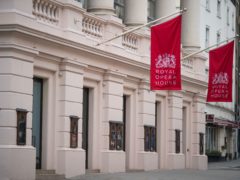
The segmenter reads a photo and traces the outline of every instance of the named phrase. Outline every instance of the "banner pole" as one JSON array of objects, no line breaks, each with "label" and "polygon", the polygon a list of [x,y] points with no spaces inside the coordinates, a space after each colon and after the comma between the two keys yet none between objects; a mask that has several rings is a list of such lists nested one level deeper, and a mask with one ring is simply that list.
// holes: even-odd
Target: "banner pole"
[{"label": "banner pole", "polygon": [[221,43],[217,43],[204,49],[197,51],[186,56],[181,59],[182,60],[184,60],[190,57],[200,53],[207,50],[212,48],[225,42],[239,37],[239,35],[236,35],[236,36],[225,40],[220,42]]},{"label": "banner pole", "polygon": [[185,12],[186,11],[188,10],[185,8],[181,10],[173,13],[171,14],[157,19],[142,25],[128,30],[118,35],[117,35],[114,37],[104,41],[96,44],[96,46],[98,46],[105,43],[109,42],[122,36],[131,32],[135,31],[144,27],[155,23],[163,19],[165,19],[172,16],[177,14],[181,14]]}]

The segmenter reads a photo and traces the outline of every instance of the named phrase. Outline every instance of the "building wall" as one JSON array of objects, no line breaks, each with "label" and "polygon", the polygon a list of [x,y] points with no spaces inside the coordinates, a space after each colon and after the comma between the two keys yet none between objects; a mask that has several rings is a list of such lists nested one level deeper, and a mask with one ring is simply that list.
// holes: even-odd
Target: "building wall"
[{"label": "building wall", "polygon": [[[217,1],[219,0],[210,0],[209,3],[209,10],[206,6],[206,0],[201,0],[201,7],[200,11],[201,15],[200,28],[200,37],[201,43],[200,41],[200,46],[202,49],[206,47],[205,43],[206,35],[206,27],[208,26],[210,30],[209,39],[209,46],[213,45],[217,43],[217,33],[220,32],[220,42],[225,40],[229,38],[235,37],[236,29],[235,25],[236,9],[235,5],[229,0],[222,0],[221,3],[221,14],[219,17],[217,14]],[[233,98],[233,102],[231,103],[208,103],[209,105],[207,109],[207,113],[211,114],[215,114],[217,116],[222,118],[223,119],[234,120],[234,116],[233,111],[234,113],[235,97],[235,72],[233,67],[233,86],[232,90]],[[227,17],[227,9],[229,9],[229,22],[228,24]],[[208,61],[206,63],[207,69],[209,68],[209,64]],[[226,107],[229,111],[228,113],[224,110]],[[223,111],[226,113],[221,113]],[[235,61],[234,59],[234,63],[235,65]]]},{"label": "building wall", "polygon": [[[217,33],[220,32],[220,42],[235,36],[236,32],[235,18],[236,16],[236,8],[234,4],[229,0],[221,0],[221,7],[220,11],[222,15],[218,16],[217,9],[217,0],[209,1],[209,8],[206,7],[206,0],[201,0],[201,18],[202,16],[201,23],[201,37],[200,35],[201,43],[201,49],[206,47],[205,43],[206,35],[206,27],[209,27],[210,32],[209,35],[209,46],[213,45],[217,43]],[[233,80],[232,97],[232,103],[223,103],[219,102],[213,103],[207,103],[206,114],[214,114],[215,118],[223,120],[235,121],[235,105],[236,101],[235,86],[236,86],[235,81],[235,66],[236,60],[235,56],[236,52],[234,52]],[[232,144],[232,142],[235,137],[235,129],[224,127],[218,126],[218,149],[222,154],[222,156],[225,156],[225,153],[230,153],[233,155],[237,150],[236,142]],[[225,138],[229,139],[228,140],[228,150],[224,149],[225,143]],[[206,65],[206,72],[208,73],[209,66],[209,62],[207,60]],[[230,133],[231,129],[234,131]],[[229,11],[229,18],[228,15],[228,9]]]}]

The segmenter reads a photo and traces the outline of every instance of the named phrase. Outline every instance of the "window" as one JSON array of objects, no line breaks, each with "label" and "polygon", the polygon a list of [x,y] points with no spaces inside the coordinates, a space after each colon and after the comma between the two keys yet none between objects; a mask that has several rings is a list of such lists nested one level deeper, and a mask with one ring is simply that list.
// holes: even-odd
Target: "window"
[{"label": "window", "polygon": [[76,116],[70,116],[70,148],[77,148],[78,146],[78,119],[80,119]]},{"label": "window", "polygon": [[202,155],[204,154],[204,134],[203,133],[199,133],[199,154]]},{"label": "window", "polygon": [[117,17],[122,18],[120,19],[124,19],[124,0],[114,0],[114,8],[116,12]]},{"label": "window", "polygon": [[217,143],[218,141],[217,136],[218,138],[217,133],[217,127],[208,125],[206,127],[206,151],[212,151],[217,150]]},{"label": "window", "polygon": [[87,9],[87,0],[74,0],[81,3],[82,3],[82,7],[86,9]]},{"label": "window", "polygon": [[221,0],[217,0],[217,17],[219,17],[220,19],[221,15]]},{"label": "window", "polygon": [[17,145],[26,145],[26,135],[27,119],[27,110],[21,109],[17,109]]},{"label": "window", "polygon": [[229,25],[229,7],[227,7],[227,25]]},{"label": "window", "polygon": [[154,127],[148,126],[144,126],[144,151],[148,151],[155,152],[156,150],[156,128]]},{"label": "window", "polygon": [[156,11],[155,13],[156,1],[154,0],[148,0],[148,22],[152,21],[156,19],[156,13],[155,15]]},{"label": "window", "polygon": [[176,0],[176,10],[180,10],[181,6],[181,0]]},{"label": "window", "polygon": [[205,41],[205,46],[206,48],[209,47],[209,39],[210,29],[208,25],[206,28]]},{"label": "window", "polygon": [[217,35],[217,44],[219,45],[220,44],[221,36],[220,32],[218,30]]},{"label": "window", "polygon": [[234,32],[235,21],[234,17],[234,13],[232,13],[232,29]]},{"label": "window", "polygon": [[123,123],[119,122],[110,122],[110,127],[109,148],[111,150],[124,150],[123,147],[123,142],[124,144],[123,138],[124,140],[123,135]]},{"label": "window", "polygon": [[206,10],[210,11],[210,0],[206,0]]},{"label": "window", "polygon": [[176,153],[180,153],[180,130],[176,129],[175,132],[175,151]]}]

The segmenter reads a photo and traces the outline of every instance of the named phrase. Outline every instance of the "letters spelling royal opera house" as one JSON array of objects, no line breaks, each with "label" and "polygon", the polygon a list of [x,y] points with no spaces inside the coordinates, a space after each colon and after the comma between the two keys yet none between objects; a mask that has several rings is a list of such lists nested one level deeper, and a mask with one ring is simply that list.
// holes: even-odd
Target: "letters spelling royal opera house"
[{"label": "letters spelling royal opera house", "polygon": [[[0,179],[12,179],[23,180],[35,178],[36,169],[54,170],[56,174],[64,175],[68,178],[84,174],[87,170],[108,173],[132,170],[178,169],[188,168],[195,169],[207,169],[207,158],[205,154],[206,134],[206,113],[213,114],[206,111],[206,96],[208,75],[205,70],[208,58],[208,54],[204,52],[181,61],[181,78],[182,90],[175,91],[162,90],[150,91],[150,29],[145,27],[100,45],[96,45],[131,28],[139,26],[153,20],[173,13],[180,9],[180,5],[188,10],[182,17],[182,32],[181,36],[182,52],[181,57],[203,48],[201,41],[205,42],[205,26],[203,22],[206,18],[201,16],[203,10],[207,14],[206,9],[201,6],[203,0],[139,0],[103,0],[89,0],[85,1],[63,0],[0,0],[0,159]],[[211,1],[213,10],[218,1]],[[210,109],[214,112],[214,104]],[[210,26],[208,33],[213,31]],[[171,17],[160,22],[166,22]],[[229,5],[232,1],[226,1]]]}]

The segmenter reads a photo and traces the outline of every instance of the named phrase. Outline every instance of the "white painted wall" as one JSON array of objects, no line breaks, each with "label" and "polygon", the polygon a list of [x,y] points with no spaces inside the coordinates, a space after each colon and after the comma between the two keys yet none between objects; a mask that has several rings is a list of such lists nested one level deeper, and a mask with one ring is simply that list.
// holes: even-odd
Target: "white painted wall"
[{"label": "white painted wall", "polygon": [[[201,49],[205,48],[206,27],[208,26],[210,30],[209,37],[209,46],[213,45],[217,43],[217,33],[220,32],[220,41],[223,41],[227,39],[235,36],[235,29],[236,31],[235,22],[235,17],[236,13],[235,11],[235,7],[230,0],[221,0],[221,15],[219,18],[217,15],[217,1],[219,0],[209,0],[209,10],[207,10],[206,5],[206,0],[201,0],[200,5],[201,3],[201,7],[200,11],[201,15],[200,22],[200,43]],[[233,97],[233,102],[231,103],[208,103],[209,105],[207,107],[206,112],[209,114],[215,114],[217,117],[230,120],[234,120],[234,115],[232,112],[234,111],[235,93],[235,77],[234,68],[233,71],[233,87],[232,91]],[[227,22],[227,10],[229,7],[229,25]],[[207,70],[209,67],[209,63],[207,60],[206,65]],[[233,13],[234,17],[231,17]]]}]

